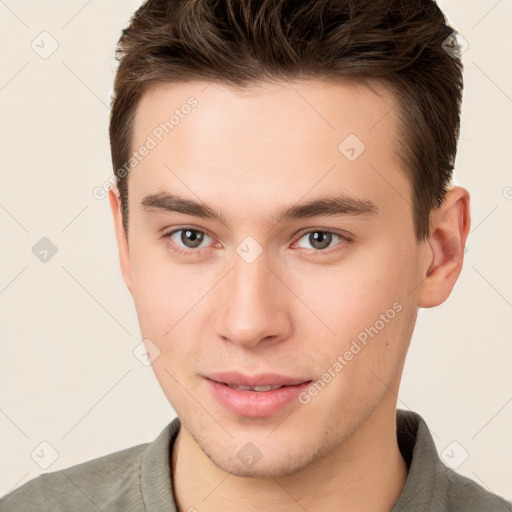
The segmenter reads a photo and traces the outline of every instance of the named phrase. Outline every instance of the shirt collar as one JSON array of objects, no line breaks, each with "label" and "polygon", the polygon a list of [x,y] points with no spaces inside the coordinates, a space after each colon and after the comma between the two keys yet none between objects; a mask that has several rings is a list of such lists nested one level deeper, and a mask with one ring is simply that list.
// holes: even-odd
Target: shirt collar
[{"label": "shirt collar", "polygon": [[397,409],[397,440],[401,453],[409,468],[409,472],[404,486],[391,512],[405,512],[413,509],[422,510],[430,510],[431,503],[440,503],[445,488],[446,480],[444,476],[447,468],[440,459],[432,436],[425,421],[419,414],[412,411]]},{"label": "shirt collar", "polygon": [[142,459],[140,476],[142,497],[147,512],[177,512],[172,489],[171,470],[171,450],[181,425],[180,420],[176,417],[164,429],[154,441],[149,446]]}]

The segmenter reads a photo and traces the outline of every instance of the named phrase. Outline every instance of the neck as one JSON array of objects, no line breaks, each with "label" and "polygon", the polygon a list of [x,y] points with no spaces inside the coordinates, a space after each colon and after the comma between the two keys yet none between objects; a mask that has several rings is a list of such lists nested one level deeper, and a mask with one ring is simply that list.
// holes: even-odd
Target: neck
[{"label": "neck", "polygon": [[172,462],[173,489],[179,512],[199,510],[203,512],[215,511],[232,512],[242,510],[252,511],[268,509],[278,512],[313,511],[389,512],[397,500],[407,478],[408,470],[399,450],[396,435],[396,418],[395,405],[391,408],[382,402],[354,434],[329,454],[299,472],[279,478],[249,478],[230,475],[213,464],[182,426],[173,447]]}]

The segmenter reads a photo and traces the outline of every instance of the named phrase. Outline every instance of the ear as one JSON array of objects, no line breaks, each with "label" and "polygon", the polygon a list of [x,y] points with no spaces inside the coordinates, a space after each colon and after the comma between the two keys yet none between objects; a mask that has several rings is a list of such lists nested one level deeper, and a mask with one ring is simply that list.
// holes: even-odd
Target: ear
[{"label": "ear", "polygon": [[120,264],[122,275],[126,285],[132,294],[131,267],[128,242],[123,223],[123,216],[122,212],[120,194],[117,186],[113,186],[109,191],[109,199],[113,217],[118,250]]},{"label": "ear", "polygon": [[468,191],[464,188],[455,186],[447,192],[440,208],[434,211],[431,217],[431,230],[430,235],[424,243],[428,245],[429,255],[426,261],[425,277],[419,288],[418,299],[418,306],[424,308],[434,307],[443,303],[449,296],[462,269],[464,254],[464,249],[470,226],[470,200]]}]

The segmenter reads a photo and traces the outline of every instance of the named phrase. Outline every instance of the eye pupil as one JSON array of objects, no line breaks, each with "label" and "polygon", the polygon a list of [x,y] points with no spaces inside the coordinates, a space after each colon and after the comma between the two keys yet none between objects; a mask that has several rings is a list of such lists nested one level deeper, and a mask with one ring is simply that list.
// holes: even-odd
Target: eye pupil
[{"label": "eye pupil", "polygon": [[[329,246],[332,240],[332,234],[327,232],[316,231],[309,234],[310,242],[312,246],[319,250],[324,249]],[[319,243],[320,245],[319,247],[315,244]]]},{"label": "eye pupil", "polygon": [[[199,246],[203,239],[204,234],[198,231],[197,231],[187,229],[182,231],[181,240],[187,247],[192,248]],[[191,245],[188,244],[191,242]]]}]

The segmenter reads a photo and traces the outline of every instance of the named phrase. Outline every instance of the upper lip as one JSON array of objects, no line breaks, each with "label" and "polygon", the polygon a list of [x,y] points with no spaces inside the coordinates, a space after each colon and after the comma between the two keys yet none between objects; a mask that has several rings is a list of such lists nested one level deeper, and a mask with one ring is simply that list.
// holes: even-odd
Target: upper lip
[{"label": "upper lip", "polygon": [[300,378],[268,373],[249,376],[238,372],[218,372],[205,375],[206,378],[223,384],[245,386],[258,386],[277,385],[281,386],[290,385],[297,385],[305,382],[309,382],[311,379]]}]

